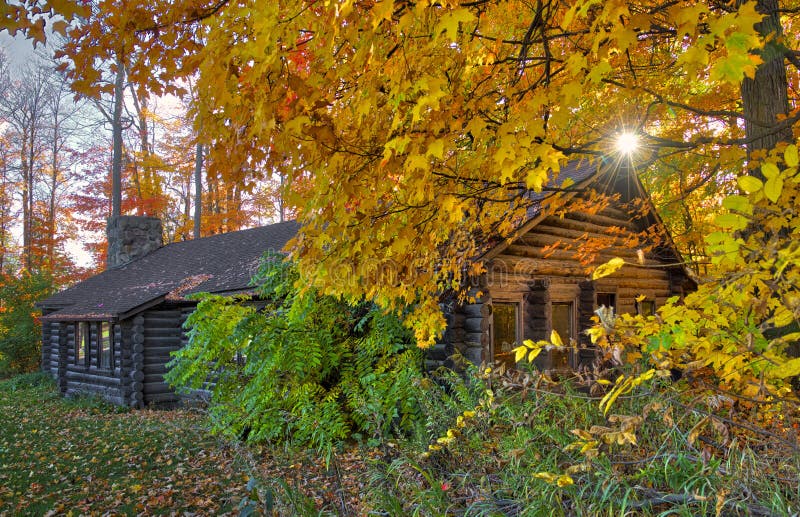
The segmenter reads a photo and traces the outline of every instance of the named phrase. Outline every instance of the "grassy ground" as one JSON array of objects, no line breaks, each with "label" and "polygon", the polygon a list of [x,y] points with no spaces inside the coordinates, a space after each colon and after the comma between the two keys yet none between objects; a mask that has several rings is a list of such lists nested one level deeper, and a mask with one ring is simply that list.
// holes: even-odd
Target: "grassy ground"
[{"label": "grassy ground", "polygon": [[115,513],[158,513],[177,510],[215,514],[234,510],[246,492],[246,474],[239,469],[231,450],[206,433],[201,415],[186,411],[125,411],[91,399],[66,400],[60,397],[46,378],[38,375],[27,375],[0,382],[0,514],[12,515],[58,513],[90,514]]},{"label": "grassy ground", "polygon": [[[513,378],[484,379],[469,386],[455,382],[449,389],[430,387],[425,428],[402,442],[387,441],[377,448],[352,446],[336,451],[329,466],[311,452],[281,450],[230,443],[208,434],[205,415],[187,410],[157,411],[128,411],[91,399],[68,400],[59,396],[48,377],[36,374],[0,381],[0,515],[253,515],[513,516],[678,515],[729,515],[795,516],[800,506],[800,458],[796,418],[790,415],[759,427],[737,425],[732,414],[722,411],[712,419],[704,417],[710,409],[697,403],[689,410],[680,402],[687,397],[635,393],[619,399],[607,419],[597,407],[597,401],[582,394],[540,390],[529,384],[511,386]],[[587,429],[599,434],[598,453],[592,456],[573,447],[579,437],[573,429]],[[601,437],[620,434],[614,429],[630,421],[621,414],[635,415],[637,440],[624,444]]]},{"label": "grassy ground", "polygon": [[58,394],[52,381],[43,374],[28,374],[0,381],[0,516],[35,515],[158,515],[166,514],[231,515],[269,514],[276,515],[363,515],[364,461],[371,453],[354,448],[338,453],[335,467],[326,468],[321,460],[311,452],[272,450],[265,447],[248,447],[212,436],[208,433],[206,415],[188,409],[132,411],[107,404],[95,398],[65,399]]}]

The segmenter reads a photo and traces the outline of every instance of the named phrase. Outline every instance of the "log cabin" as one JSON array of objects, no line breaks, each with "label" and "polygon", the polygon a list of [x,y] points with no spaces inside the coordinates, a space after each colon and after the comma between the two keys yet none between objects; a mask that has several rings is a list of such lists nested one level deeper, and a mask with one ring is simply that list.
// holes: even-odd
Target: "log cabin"
[{"label": "log cabin", "polygon": [[[510,239],[488,239],[481,257],[486,269],[468,286],[475,298],[470,304],[443,297],[442,304],[449,325],[440,342],[429,350],[427,366],[452,365],[451,357],[459,355],[477,364],[499,361],[511,365],[513,346],[525,339],[545,339],[553,329],[576,345],[572,354],[554,352],[539,360],[542,368],[575,367],[592,357],[583,329],[591,325],[592,314],[601,304],[621,312],[651,313],[670,296],[679,296],[695,286],[634,172],[585,162],[571,162],[562,169],[558,181],[568,180],[569,187],[531,195],[527,216]],[[40,302],[42,329],[42,369],[54,377],[62,394],[96,393],[114,403],[135,407],[176,403],[181,399],[162,378],[171,353],[188,343],[184,323],[196,304],[186,296],[201,292],[256,295],[249,281],[265,251],[281,251],[301,226],[293,221],[162,246],[160,221],[155,218],[124,216],[108,221],[109,254],[107,270]],[[626,265],[612,275],[592,282],[591,269],[613,257],[624,257]]]},{"label": "log cabin", "polygon": [[[456,354],[475,364],[502,364],[508,368],[514,365],[514,348],[524,340],[548,340],[554,329],[568,346],[541,354],[535,364],[543,370],[568,370],[591,365],[596,355],[585,330],[592,326],[596,310],[603,305],[617,313],[634,313],[650,315],[670,297],[681,297],[698,286],[689,271],[638,177],[631,168],[603,162],[574,161],[567,164],[542,193],[531,194],[526,219],[508,239],[488,241],[479,260],[483,261],[485,272],[472,279],[468,288],[472,303],[460,303],[454,296],[441,302],[448,326],[444,336],[428,353],[427,367],[454,366],[452,359]],[[616,257],[623,258],[626,264],[612,275],[592,281],[591,273],[598,266]]]},{"label": "log cabin", "polygon": [[255,295],[249,280],[256,271],[262,256],[269,251],[280,252],[300,227],[294,221],[163,245],[161,223],[157,218],[122,216],[109,221],[107,233],[109,243],[107,269],[38,303],[42,316],[42,369],[54,377],[61,392],[66,395],[86,393],[97,394],[114,403],[138,408],[148,405],[172,405],[181,399],[163,379],[170,353],[187,344],[188,338],[184,323],[197,304],[186,297],[194,293],[205,292],[227,295]]}]

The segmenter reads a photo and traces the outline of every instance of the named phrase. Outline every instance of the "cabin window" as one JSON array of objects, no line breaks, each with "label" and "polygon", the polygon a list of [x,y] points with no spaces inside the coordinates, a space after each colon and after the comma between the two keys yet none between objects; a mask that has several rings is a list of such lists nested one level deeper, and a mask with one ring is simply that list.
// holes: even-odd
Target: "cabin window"
[{"label": "cabin window", "polygon": [[100,368],[107,369],[111,368],[113,360],[113,328],[111,324],[107,322],[102,322],[97,325],[98,331],[98,344],[97,355],[98,353],[97,363]]},{"label": "cabin window", "polygon": [[80,322],[75,325],[74,347],[75,346],[74,354],[75,360],[75,364],[78,365],[86,366],[88,356],[87,351],[89,347],[90,334],[89,329],[89,324],[86,322]]},{"label": "cabin window", "polygon": [[519,303],[510,303],[496,302],[492,304],[492,336],[493,360],[511,366],[515,364],[513,351],[519,341]]},{"label": "cabin window", "polygon": [[574,310],[574,302],[554,302],[551,304],[552,314],[552,329],[558,333],[565,345],[568,345],[570,339],[576,339],[575,333]]},{"label": "cabin window", "polygon": [[598,308],[604,306],[608,308],[616,310],[616,295],[613,293],[597,293],[596,298],[596,307]]},{"label": "cabin window", "polygon": [[637,314],[645,316],[650,316],[655,315],[656,304],[654,300],[649,300],[645,299],[640,301],[636,299],[635,305]]}]

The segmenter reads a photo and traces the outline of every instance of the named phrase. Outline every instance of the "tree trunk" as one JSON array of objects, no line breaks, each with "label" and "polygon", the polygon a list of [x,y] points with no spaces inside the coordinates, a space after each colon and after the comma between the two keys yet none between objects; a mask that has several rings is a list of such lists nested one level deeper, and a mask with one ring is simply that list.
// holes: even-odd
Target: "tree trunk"
[{"label": "tree trunk", "polygon": [[33,194],[30,188],[30,177],[32,173],[32,166],[28,161],[28,156],[29,134],[32,128],[26,128],[22,135],[22,145],[20,150],[22,182],[22,193],[21,191],[23,214],[23,233],[22,262],[26,269],[30,271],[31,265],[31,219],[32,215],[29,200]]},{"label": "tree trunk", "polygon": [[[778,128],[778,117],[787,115],[789,110],[786,69],[784,61],[784,52],[779,37],[782,33],[778,10],[779,4],[778,0],[757,0],[757,10],[766,16],[755,27],[763,37],[773,36],[759,54],[764,62],[757,69],[754,79],[745,78],[741,87],[743,110],[746,120],[745,125],[748,161],[754,151],[772,149],[777,143],[792,140],[792,127]],[[751,174],[760,175],[760,170],[753,170]]]},{"label": "tree trunk", "polygon": [[125,71],[122,56],[118,54],[116,61],[117,70],[115,79],[114,106],[112,126],[113,149],[112,154],[112,217],[115,218],[121,216],[122,152],[123,143],[122,140],[122,119]]},{"label": "tree trunk", "polygon": [[203,145],[198,141],[196,149],[194,176],[195,187],[194,224],[194,232],[193,237],[197,239],[201,237],[202,194],[202,178],[203,156]]},{"label": "tree trunk", "polygon": [[59,117],[58,109],[53,109],[53,126],[51,148],[51,185],[47,218],[47,258],[50,269],[54,267],[55,260],[56,218],[56,203],[58,182],[60,147],[60,128],[61,121]]}]

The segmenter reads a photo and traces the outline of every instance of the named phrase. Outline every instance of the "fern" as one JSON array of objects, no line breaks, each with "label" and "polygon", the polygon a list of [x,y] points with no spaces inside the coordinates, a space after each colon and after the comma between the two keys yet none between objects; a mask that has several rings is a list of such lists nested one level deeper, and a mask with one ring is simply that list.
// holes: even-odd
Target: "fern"
[{"label": "fern", "polygon": [[410,431],[419,418],[420,384],[422,357],[411,336],[398,317],[383,312],[369,302],[352,305],[335,298],[296,288],[298,277],[293,265],[272,255],[265,258],[254,280],[259,294],[268,304],[259,311],[252,302],[242,298],[201,295],[196,311],[187,319],[189,345],[175,354],[168,377],[169,383],[185,389],[210,388],[212,421],[216,430],[253,441],[285,441],[329,452],[334,445],[356,434],[374,439]]}]

